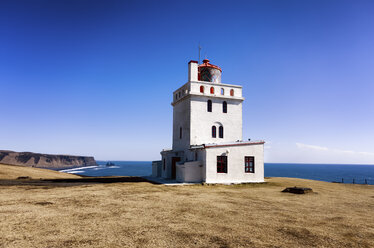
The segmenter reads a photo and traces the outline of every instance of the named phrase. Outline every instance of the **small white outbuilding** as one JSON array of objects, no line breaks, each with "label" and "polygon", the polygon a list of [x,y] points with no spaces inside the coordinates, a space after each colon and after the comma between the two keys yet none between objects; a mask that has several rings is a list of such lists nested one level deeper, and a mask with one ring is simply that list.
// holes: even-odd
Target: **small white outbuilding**
[{"label": "small white outbuilding", "polygon": [[210,64],[206,58],[200,66],[197,61],[189,61],[188,66],[189,70],[187,83],[173,92],[173,100],[171,104],[173,108],[173,144],[172,149],[161,151],[162,160],[153,162],[152,176],[184,182],[195,183],[199,182],[214,183],[233,183],[264,182],[264,141],[243,141],[242,132],[242,104],[244,100],[241,86],[221,83],[221,75],[222,71],[220,67]]}]

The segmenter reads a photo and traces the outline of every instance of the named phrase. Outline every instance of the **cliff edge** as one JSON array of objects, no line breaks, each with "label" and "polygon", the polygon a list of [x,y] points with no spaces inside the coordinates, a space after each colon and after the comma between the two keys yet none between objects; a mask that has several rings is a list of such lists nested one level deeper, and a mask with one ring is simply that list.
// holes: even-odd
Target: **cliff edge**
[{"label": "cliff edge", "polygon": [[12,151],[0,150],[0,164],[19,165],[32,167],[45,168],[66,168],[86,166],[96,166],[97,164],[94,157],[81,156],[63,155],[42,154],[38,153],[26,152],[16,152]]}]

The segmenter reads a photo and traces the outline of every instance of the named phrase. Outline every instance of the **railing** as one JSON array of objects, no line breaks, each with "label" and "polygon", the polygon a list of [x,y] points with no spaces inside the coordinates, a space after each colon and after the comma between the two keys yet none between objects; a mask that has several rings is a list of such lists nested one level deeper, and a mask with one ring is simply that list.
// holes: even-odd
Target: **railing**
[{"label": "railing", "polygon": [[365,179],[357,180],[354,178],[351,179],[351,178],[346,179],[342,178],[341,177],[341,181],[333,181],[333,183],[338,183],[355,184],[361,184],[366,185],[371,184],[369,185],[374,185],[374,180],[372,179]]}]

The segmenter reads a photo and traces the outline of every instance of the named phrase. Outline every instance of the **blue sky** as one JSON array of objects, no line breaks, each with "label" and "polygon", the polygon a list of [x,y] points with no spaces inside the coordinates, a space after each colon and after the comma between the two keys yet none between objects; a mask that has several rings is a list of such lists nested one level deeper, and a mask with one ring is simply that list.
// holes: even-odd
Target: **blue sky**
[{"label": "blue sky", "polygon": [[172,92],[187,81],[187,64],[190,59],[197,59],[199,42],[202,47],[202,55],[223,69],[222,82],[243,85],[245,100],[243,107],[243,138],[262,139],[266,141],[265,158],[267,162],[344,163],[374,163],[374,1],[317,0],[309,1],[185,1],[68,1],[1,1],[0,3],[0,149],[63,154],[92,155],[101,160],[158,160],[160,149],[171,147],[172,107]]}]

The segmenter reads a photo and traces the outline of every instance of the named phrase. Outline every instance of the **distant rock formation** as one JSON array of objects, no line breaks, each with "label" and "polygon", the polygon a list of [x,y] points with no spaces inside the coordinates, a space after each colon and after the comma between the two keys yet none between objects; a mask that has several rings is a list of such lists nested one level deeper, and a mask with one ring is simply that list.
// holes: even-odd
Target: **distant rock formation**
[{"label": "distant rock formation", "polygon": [[45,168],[66,168],[86,166],[93,166],[97,165],[96,161],[95,161],[94,157],[79,156],[63,155],[58,155],[44,154],[28,152],[16,152],[12,151],[0,150],[0,163],[4,164],[15,165],[19,165],[32,167]]}]

